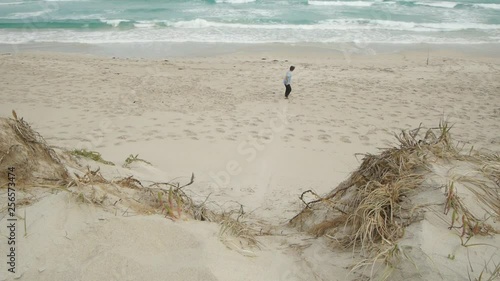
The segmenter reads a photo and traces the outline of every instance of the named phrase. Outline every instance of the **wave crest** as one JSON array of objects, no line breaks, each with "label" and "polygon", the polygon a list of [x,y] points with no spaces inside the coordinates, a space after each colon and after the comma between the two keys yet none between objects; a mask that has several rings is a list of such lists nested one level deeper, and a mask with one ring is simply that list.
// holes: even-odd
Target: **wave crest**
[{"label": "wave crest", "polygon": [[256,2],[256,0],[215,0],[215,3],[220,3],[237,4],[243,4],[247,3]]},{"label": "wave crest", "polygon": [[376,2],[358,1],[323,1],[312,0],[308,1],[309,6],[310,5],[325,6],[346,6],[363,7],[367,7],[371,6]]}]

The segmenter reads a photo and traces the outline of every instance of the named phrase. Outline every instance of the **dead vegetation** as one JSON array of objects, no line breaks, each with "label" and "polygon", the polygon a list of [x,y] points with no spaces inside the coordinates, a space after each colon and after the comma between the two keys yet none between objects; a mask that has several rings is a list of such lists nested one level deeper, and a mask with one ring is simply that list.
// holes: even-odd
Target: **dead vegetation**
[{"label": "dead vegetation", "polygon": [[[60,157],[31,126],[13,111],[13,119],[0,118],[0,187],[6,188],[8,168],[15,167],[17,188],[23,188],[25,193],[29,195],[30,191],[29,187],[36,187],[49,188],[58,192],[69,192],[76,202],[97,205],[117,215],[130,216],[141,214],[161,214],[172,221],[183,220],[195,220],[215,222],[221,224],[220,238],[228,247],[243,251],[242,254],[249,254],[242,248],[257,246],[258,244],[253,231],[239,219],[243,216],[242,210],[226,210],[214,211],[207,207],[208,197],[202,202],[195,202],[185,193],[184,188],[194,183],[194,173],[188,182],[182,185],[178,182],[157,182],[146,185],[134,176],[129,176],[112,180],[106,179],[101,173],[100,168],[80,167],[69,155],[85,158],[108,165],[114,165],[114,163],[104,160],[99,152],[81,149],[68,152],[63,151]],[[135,162],[142,162],[151,165],[149,162],[131,154],[125,161],[124,168]],[[31,196],[17,202],[20,206],[30,204],[39,200]],[[64,165],[71,165],[75,172],[71,176],[67,171]],[[228,237],[236,237],[238,244],[233,241]]]},{"label": "dead vegetation", "polygon": [[[397,137],[400,146],[383,150],[379,155],[365,154],[359,168],[351,174],[349,178],[324,197],[315,194],[316,200],[305,202],[305,208],[296,216],[290,220],[290,224],[317,236],[326,236],[342,246],[361,250],[361,252],[377,255],[385,251],[383,245],[393,248],[397,240],[403,236],[405,227],[422,218],[422,207],[410,200],[411,196],[428,188],[423,184],[426,177],[432,169],[432,165],[439,161],[469,161],[482,165],[480,171],[484,175],[482,180],[461,178],[475,195],[492,217],[500,218],[500,194],[498,186],[499,160],[498,155],[488,155],[477,153],[472,150],[466,153],[453,144],[449,133],[450,129],[447,123],[442,122],[438,128],[432,128],[423,132],[421,127],[414,130],[401,132]],[[473,235],[489,235],[497,232],[485,219],[474,216],[462,202],[452,183],[446,190],[445,208],[444,212],[450,222],[450,228],[459,229],[461,235],[469,237]],[[496,183],[496,188],[491,188],[491,182]],[[313,193],[307,190],[301,197],[306,193]]]},{"label": "dead vegetation", "polygon": [[[52,149],[38,133],[34,131],[26,121],[18,118],[13,110],[13,119],[0,118],[0,188],[6,188],[8,168],[14,167],[15,171],[17,187],[25,189],[23,194],[28,194],[32,191],[28,187],[38,187],[49,188],[58,192],[69,192],[76,202],[97,205],[106,210],[122,216],[131,216],[141,214],[161,214],[172,221],[185,220],[194,220],[215,222],[221,225],[220,237],[223,242],[229,241],[228,236],[236,237],[239,241],[239,245],[243,248],[242,241],[246,242],[246,246],[257,246],[257,241],[252,230],[239,219],[244,215],[238,211],[214,211],[208,208],[208,197],[201,202],[196,202],[183,190],[188,186],[193,184],[195,178],[193,173],[188,182],[184,184],[177,182],[156,182],[146,185],[134,176],[130,176],[109,180],[101,174],[101,168],[83,167],[73,159],[70,155],[82,157],[108,165],[115,165],[111,162],[104,160],[99,152],[84,150],[62,151],[59,155]],[[151,163],[135,155],[131,155],[126,159],[124,168],[135,162]],[[18,202],[19,206],[35,203],[38,199],[31,196]],[[71,166],[72,174],[66,170],[65,165]]]},{"label": "dead vegetation", "polygon": [[6,187],[8,168],[13,167],[15,170],[16,181],[18,189],[36,185],[64,185],[68,183],[70,178],[66,170],[58,156],[52,148],[48,146],[44,139],[35,131],[31,127],[23,118],[18,118],[14,110],[13,113],[13,118],[0,118],[0,187]]},{"label": "dead vegetation", "polygon": [[[208,207],[208,196],[203,202],[196,202],[184,192],[184,188],[194,183],[195,178],[193,173],[188,183],[182,185],[178,182],[156,182],[145,186],[141,181],[131,176],[111,181],[106,180],[98,169],[92,170],[87,166],[87,172],[82,176],[76,175],[75,185],[81,187],[75,195],[79,201],[99,205],[103,207],[111,207],[123,215],[138,214],[161,214],[166,218],[173,221],[184,220],[194,220],[216,222],[222,226],[218,237],[230,248],[237,250],[243,254],[250,255],[251,251],[245,248],[258,247],[259,243],[256,238],[257,232],[240,220],[244,215],[243,209],[224,211],[226,210],[215,211]],[[228,237],[233,237],[237,239],[237,243]]]}]

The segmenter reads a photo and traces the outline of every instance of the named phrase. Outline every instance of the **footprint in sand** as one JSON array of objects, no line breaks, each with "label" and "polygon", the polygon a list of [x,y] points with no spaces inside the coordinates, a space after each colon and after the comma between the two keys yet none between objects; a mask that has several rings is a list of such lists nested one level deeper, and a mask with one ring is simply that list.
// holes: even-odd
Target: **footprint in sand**
[{"label": "footprint in sand", "polygon": [[222,128],[216,128],[216,131],[219,133],[225,133],[225,130]]},{"label": "footprint in sand", "polygon": [[346,143],[351,143],[351,141],[349,137],[347,136],[343,136],[339,139],[343,142]]},{"label": "footprint in sand", "polygon": [[240,191],[250,193],[255,193],[255,190],[250,187],[245,187],[247,188],[240,188]]},{"label": "footprint in sand", "polygon": [[301,140],[305,141],[309,141],[307,142],[311,141],[312,136],[305,136],[301,138]]},{"label": "footprint in sand", "polygon": [[500,144],[500,137],[495,137],[497,138],[491,138],[489,141],[489,143],[494,144]]},{"label": "footprint in sand", "polygon": [[361,135],[357,137],[362,141],[368,141],[371,139],[367,136],[365,135]]},{"label": "footprint in sand", "polygon": [[144,134],[149,136],[153,135],[157,135],[159,132],[158,130],[154,129],[152,130],[150,130]]},{"label": "footprint in sand", "polygon": [[331,136],[328,134],[321,134],[317,136],[318,140],[323,140],[321,141],[327,142],[331,140]]}]

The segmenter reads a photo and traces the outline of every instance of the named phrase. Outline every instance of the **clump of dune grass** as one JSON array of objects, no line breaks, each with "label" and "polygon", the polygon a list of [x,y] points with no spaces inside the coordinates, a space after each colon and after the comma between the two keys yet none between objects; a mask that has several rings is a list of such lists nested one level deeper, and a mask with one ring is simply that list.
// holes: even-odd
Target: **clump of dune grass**
[{"label": "clump of dune grass", "polygon": [[82,157],[93,160],[94,161],[108,165],[112,165],[113,167],[115,164],[113,162],[104,160],[99,152],[93,151],[89,151],[85,149],[76,149],[70,152],[73,155]]},{"label": "clump of dune grass", "polygon": [[[476,281],[489,281],[500,280],[500,264],[494,264],[494,262],[490,269],[490,267],[488,263],[487,262],[477,278],[473,279]],[[469,280],[473,280],[470,277],[470,273],[469,276]]]},{"label": "clump of dune grass", "polygon": [[247,256],[256,256],[254,252],[250,249],[255,248],[260,248],[260,242],[256,239],[256,235],[252,228],[250,228],[247,224],[235,219],[230,217],[223,214],[218,216],[217,222],[220,224],[219,239],[230,249],[235,250],[241,254]]},{"label": "clump of dune grass", "polygon": [[183,216],[194,217],[197,207],[191,198],[184,192],[183,188],[194,183],[194,174],[192,174],[191,179],[188,183],[181,186],[180,183],[166,182],[157,182],[142,188],[147,194],[148,200],[165,215],[165,217],[175,220],[182,218]]},{"label": "clump of dune grass", "polygon": [[6,186],[7,174],[8,168],[13,168],[19,188],[34,185],[50,185],[63,186],[69,181],[70,177],[54,149],[50,147],[39,133],[32,129],[30,125],[22,118],[18,117],[16,112],[13,109],[12,114],[13,118],[0,118],[0,187]]},{"label": "clump of dune grass", "polygon": [[113,183],[117,184],[120,186],[132,189],[140,189],[144,187],[140,181],[132,176],[127,177],[123,178],[113,181]]},{"label": "clump of dune grass", "polygon": [[[467,244],[473,236],[487,236],[499,233],[492,225],[500,219],[500,158],[498,154],[477,151],[472,148],[467,152],[453,141],[450,134],[451,127],[445,122],[441,122],[438,127],[425,130],[421,127],[413,130],[403,131],[397,135],[398,145],[391,148],[384,149],[378,154],[365,154],[359,167],[342,183],[328,194],[322,197],[308,189],[299,197],[305,204],[304,209],[289,221],[291,225],[316,236],[325,236],[338,245],[360,251],[362,259],[350,272],[371,266],[370,278],[374,278],[375,267],[379,280],[388,280],[394,271],[413,266],[418,269],[412,258],[412,249],[398,246],[398,239],[402,238],[408,225],[422,219],[425,211],[431,204],[420,204],[412,201],[418,193],[433,190],[436,186],[429,186],[426,180],[436,173],[436,167],[454,167],[444,176],[452,179],[447,185],[439,186],[435,189],[444,190],[442,216],[449,225],[449,229],[457,232],[462,246],[468,247],[480,244]],[[302,198],[307,194],[312,194],[316,199],[307,202]],[[381,261],[385,264],[382,268],[375,266]],[[463,174],[460,169],[467,169]],[[496,276],[494,271],[490,276]],[[453,172],[456,167],[458,173]]]},{"label": "clump of dune grass", "polygon": [[[196,202],[185,192],[184,188],[194,183],[194,174],[192,174],[188,182],[184,184],[177,182],[156,182],[146,185],[139,180],[131,176],[111,181],[104,178],[100,172],[99,168],[93,170],[88,166],[86,173],[82,175],[75,174],[76,178],[76,185],[84,187],[92,184],[92,188],[86,192],[79,190],[75,193],[77,201],[93,204],[101,205],[108,198],[104,196],[108,193],[100,194],[96,193],[96,187],[101,190],[106,190],[106,186],[112,187],[111,191],[106,191],[118,197],[120,202],[136,203],[140,206],[135,206],[135,210],[145,209],[148,210],[156,210],[156,212],[173,221],[194,219],[194,220],[214,222],[220,224],[219,239],[230,248],[236,250],[244,255],[253,255],[252,251],[243,248],[258,246],[259,244],[256,238],[256,232],[245,223],[240,220],[245,216],[241,205],[239,210],[223,211],[225,210],[215,211],[207,207],[208,196],[203,202]],[[133,192],[126,192],[122,189],[115,189],[118,187],[127,188]],[[134,194],[141,194],[139,198],[135,198],[131,201],[130,196],[134,197]],[[231,237],[235,238],[239,241],[232,240]]]},{"label": "clump of dune grass", "polygon": [[147,164],[152,165],[151,163],[143,159],[139,158],[137,153],[136,155],[130,154],[125,161],[124,165],[122,166],[126,168],[127,167],[134,162],[142,162]]},{"label": "clump of dune grass", "polygon": [[361,246],[364,250],[374,243],[382,241],[393,241],[402,236],[404,227],[414,219],[404,199],[423,182],[424,178],[423,174],[427,168],[421,147],[427,144],[428,139],[423,142],[415,139],[416,133],[408,132],[403,132],[397,137],[400,141],[400,147],[388,148],[378,155],[369,154],[365,155],[359,168],[351,174],[349,178],[329,194],[316,200],[297,216],[291,220],[292,224],[300,223],[303,218],[303,213],[307,217],[318,204],[323,206],[337,214],[331,218],[309,227],[308,231],[316,236],[327,235],[335,235],[339,230],[345,233],[339,241],[346,246]]},{"label": "clump of dune grass", "polygon": [[[260,248],[260,244],[256,237],[257,233],[246,223],[242,221],[246,215],[242,204],[239,209],[233,209],[229,211],[222,212],[214,216],[214,221],[218,222],[221,226],[219,233],[219,237],[222,242],[226,244],[230,248],[235,249],[241,253],[248,256],[253,256],[254,254],[249,250],[244,248],[246,247],[251,248],[255,247]],[[227,237],[235,237],[241,240],[237,243],[236,243]],[[245,240],[246,246],[241,242]]]},{"label": "clump of dune grass", "polygon": [[[449,132],[451,128],[446,122],[441,122],[438,127],[422,132],[422,128],[402,132],[396,136],[399,142],[398,146],[382,150],[379,155],[365,154],[359,168],[351,174],[349,178],[326,196],[317,196],[316,200],[306,203],[306,207],[290,221],[291,224],[318,236],[327,236],[347,247],[360,247],[362,251],[370,251],[376,244],[395,245],[396,240],[403,236],[405,227],[420,218],[419,206],[411,202],[408,198],[423,188],[422,184],[431,168],[431,164],[437,159],[445,160],[459,160],[484,161],[483,172],[493,180],[497,179],[498,158],[491,156],[481,156],[470,153],[465,154],[453,143]],[[450,226],[455,227],[454,222],[459,218],[462,222],[463,235],[481,234],[485,235],[495,231],[490,226],[473,217],[461,203],[460,199],[453,191],[453,186],[450,186],[446,203],[445,213],[452,210],[455,215]],[[498,190],[493,190],[484,185],[473,184],[475,193],[482,202],[494,210],[500,210],[500,199]],[[495,216],[500,217],[500,213],[494,213]],[[484,160],[489,158],[490,162]]]},{"label": "clump of dune grass", "polygon": [[[246,256],[252,256],[253,252],[244,248],[260,247],[256,237],[256,232],[241,220],[245,214],[241,205],[239,210],[234,209],[229,211],[219,210],[221,211],[215,211],[208,207],[207,203],[209,196],[202,202],[196,202],[189,196],[185,193],[184,188],[190,185],[194,182],[194,174],[192,174],[190,181],[182,185],[177,182],[154,183],[148,186],[141,187],[146,191],[147,197],[147,201],[151,202],[152,206],[167,218],[175,221],[185,219],[192,219],[213,222],[220,224],[219,238],[226,246],[237,251]],[[238,241],[230,239],[231,237],[237,239]]]},{"label": "clump of dune grass", "polygon": [[378,260],[382,260],[384,264],[383,270],[376,280],[387,280],[392,274],[396,268],[400,265],[403,260],[408,262],[412,267],[417,268],[417,265],[413,259],[410,254],[412,248],[407,246],[402,246],[396,243],[383,248],[380,248],[377,254],[374,258],[368,258],[364,259],[358,263],[351,269],[350,273],[361,267],[371,267],[370,272],[370,280],[373,280],[376,263]]},{"label": "clump of dune grass", "polygon": [[78,183],[87,184],[105,183],[109,183],[109,181],[103,177],[101,173],[100,172],[100,168],[98,167],[97,169],[93,170],[88,166],[86,167],[87,171],[82,175],[79,175],[75,173],[75,178],[76,176],[77,180],[73,182],[78,185]]},{"label": "clump of dune grass", "polygon": [[[444,214],[447,215],[451,212],[451,220],[450,229],[456,229],[460,230],[460,236],[470,238],[476,235],[488,235],[494,233],[499,233],[494,228],[483,219],[480,219],[470,212],[457,193],[455,187],[454,182],[451,182],[447,188],[445,205],[444,210]],[[489,188],[482,189],[481,184],[479,183],[473,186],[469,186],[469,188],[480,201],[486,206],[497,205],[500,203],[500,199],[497,191],[496,194],[490,192]],[[496,213],[491,213],[488,215],[498,217],[500,214],[500,209],[494,209],[486,208],[485,211],[492,210]],[[481,191],[476,190],[477,186],[487,194],[480,194]]]}]

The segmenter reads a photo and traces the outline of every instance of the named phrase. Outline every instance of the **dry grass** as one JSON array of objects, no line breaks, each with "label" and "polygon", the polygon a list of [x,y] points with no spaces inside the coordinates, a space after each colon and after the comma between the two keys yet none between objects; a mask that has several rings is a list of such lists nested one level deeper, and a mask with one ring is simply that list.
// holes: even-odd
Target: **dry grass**
[{"label": "dry grass", "polygon": [[[216,212],[209,209],[206,204],[208,197],[202,202],[197,203],[185,193],[184,188],[194,183],[194,173],[188,182],[182,185],[178,182],[156,182],[146,186],[140,181],[132,176],[110,181],[103,177],[99,169],[93,170],[88,167],[86,173],[82,175],[75,174],[76,178],[73,184],[79,187],[71,192],[79,202],[108,207],[118,210],[124,215],[134,213],[158,213],[173,221],[195,219],[193,220],[207,221],[219,223],[221,227],[219,235],[222,242],[245,255],[251,255],[249,251],[243,248],[257,246],[256,232],[239,220],[244,216],[243,210],[224,211]],[[238,238],[238,245],[229,237]]]},{"label": "dry grass", "polygon": [[[450,229],[460,229],[461,237],[465,236],[469,238],[475,235],[488,235],[499,232],[487,223],[485,219],[480,219],[473,215],[467,208],[457,193],[453,182],[451,182],[446,191],[446,199],[444,213],[446,216],[451,210],[451,222]],[[497,192],[496,197],[488,197],[488,194],[481,194],[477,193],[475,188],[471,187],[471,189],[478,199],[482,201],[483,205],[496,204],[500,203]],[[486,187],[484,190],[489,191]],[[499,216],[498,212],[495,216]],[[497,202],[493,201],[497,200]]]},{"label": "dry grass", "polygon": [[101,173],[100,172],[100,167],[95,170],[91,170],[89,166],[87,166],[87,170],[85,174],[81,176],[77,174],[75,174],[76,177],[78,181],[75,181],[75,183],[89,184],[104,183],[109,183],[109,181],[103,177]]},{"label": "dry grass", "polygon": [[237,219],[232,218],[229,213],[223,213],[215,217],[215,219],[221,226],[219,234],[220,239],[224,242],[229,243],[231,242],[226,238],[228,235],[234,237],[244,240],[247,245],[243,245],[240,240],[240,244],[241,248],[251,247],[259,247],[260,244],[256,238],[256,232],[252,229],[246,224]]},{"label": "dry grass", "polygon": [[140,181],[131,176],[123,178],[114,181],[112,182],[122,187],[133,189],[140,189],[144,187]]},{"label": "dry grass", "polygon": [[[154,183],[149,186],[140,188],[148,195],[144,198],[145,202],[149,202],[166,217],[174,221],[182,219],[193,219],[201,221],[207,221],[219,223],[220,227],[219,237],[229,248],[234,249],[245,255],[253,255],[252,252],[246,249],[248,247],[258,247],[259,244],[256,238],[257,232],[252,229],[245,223],[239,220],[245,215],[241,205],[239,210],[225,211],[216,212],[207,207],[208,196],[203,202],[196,203],[184,192],[183,188],[190,185],[194,182],[194,173],[189,182],[183,185],[179,183],[165,182],[167,183]],[[233,237],[238,239],[238,244],[228,238]]]},{"label": "dry grass", "polygon": [[22,118],[18,118],[17,114],[13,111],[13,119],[0,118],[0,188],[6,185],[5,181],[8,167],[14,167],[18,188],[23,188],[30,186],[45,184],[62,186],[67,184],[69,180],[69,176],[61,161],[54,150],[48,146],[42,136],[32,129],[30,125]]},{"label": "dry grass", "polygon": [[[396,136],[399,146],[382,150],[380,154],[374,155],[370,154],[364,155],[360,167],[335,189],[325,196],[319,196],[308,189],[300,197],[306,207],[296,216],[289,223],[316,236],[324,236],[331,239],[338,245],[360,250],[362,259],[350,272],[372,268],[368,278],[389,279],[395,270],[412,270],[419,271],[409,253],[398,245],[398,240],[403,236],[408,225],[423,218],[424,208],[429,205],[411,201],[422,192],[435,192],[445,186],[443,218],[449,223],[449,229],[457,231],[463,246],[468,247],[478,244],[467,244],[472,237],[478,235],[493,235],[500,232],[492,226],[494,221],[500,221],[500,158],[498,154],[479,152],[472,149],[465,151],[454,144],[450,135],[450,126],[443,121],[438,127],[424,130],[420,127],[410,131],[403,131]],[[448,185],[429,187],[427,180],[442,167],[457,167],[457,174],[453,169],[438,177],[452,179]],[[483,270],[478,280],[489,279],[484,276],[498,276],[498,265],[492,270]],[[309,202],[304,202],[303,197],[305,193],[311,193],[317,198]],[[377,266],[382,261],[383,267]],[[460,187],[457,192],[458,183]]]},{"label": "dry grass", "polygon": [[404,205],[407,195],[423,182],[423,172],[426,168],[424,156],[420,147],[427,144],[417,141],[412,133],[404,132],[398,137],[402,146],[398,148],[391,148],[384,151],[379,155],[365,155],[361,165],[347,180],[331,193],[313,204],[326,204],[333,211],[339,213],[334,219],[314,225],[309,231],[315,235],[334,234],[340,228],[345,228],[349,234],[340,241],[347,246],[355,246],[359,244],[363,249],[379,241],[393,241],[402,235],[404,226],[409,224],[412,218]]},{"label": "dry grass", "polygon": [[[419,218],[416,206],[408,198],[422,189],[422,183],[429,172],[432,163],[438,160],[466,160],[484,163],[482,170],[486,177],[498,182],[498,156],[484,156],[465,154],[453,144],[449,132],[451,127],[443,121],[438,128],[432,128],[423,132],[422,127],[409,131],[404,131],[396,136],[400,146],[386,149],[377,155],[369,154],[365,155],[359,168],[351,174],[349,178],[330,193],[311,202],[306,203],[305,209],[289,222],[317,236],[325,235],[336,240],[343,246],[358,248],[366,252],[371,252],[377,244],[395,245],[397,240],[404,234],[404,228]],[[446,212],[452,210],[454,215],[453,222],[461,220],[462,224],[458,226],[463,230],[463,235],[487,234],[494,232],[492,228],[473,216],[463,205],[451,186],[448,194]],[[479,185],[475,182],[470,184],[482,203],[495,210],[499,211],[500,201],[498,190],[492,190],[486,185]],[[493,215],[500,216],[496,211]],[[451,227],[457,227],[452,223]],[[375,253],[381,252],[375,249]]]},{"label": "dry grass", "polygon": [[[18,118],[17,114],[13,112],[14,119],[8,119],[0,118],[0,166],[2,174],[7,171],[7,167],[15,166],[18,183],[29,184],[70,192],[77,202],[101,206],[105,209],[112,210],[117,214],[126,215],[160,213],[172,220],[191,219],[215,222],[221,225],[219,236],[222,241],[229,244],[235,242],[228,237],[236,237],[240,246],[230,246],[248,254],[245,250],[241,250],[246,246],[258,246],[254,231],[241,221],[243,214],[238,211],[224,211],[216,212],[209,209],[206,204],[208,197],[204,202],[196,203],[184,192],[184,188],[194,183],[194,173],[190,178],[189,182],[183,185],[177,182],[164,182],[154,183],[146,186],[137,179],[132,176],[110,181],[101,174],[100,168],[93,170],[88,166],[80,173],[75,173],[72,180],[57,154],[38,133],[34,131],[26,121]],[[99,152],[83,150],[72,150],[67,154],[87,158],[108,165],[115,165],[111,162],[104,160]],[[131,155],[126,159],[124,167],[138,161],[150,164],[148,161],[138,158],[138,155]],[[28,205],[33,202],[28,199],[19,201],[19,205]],[[81,165],[73,162],[76,170],[83,170]],[[0,187],[6,186],[5,182],[0,182]],[[65,162],[72,161],[70,156]],[[7,179],[6,175],[1,179]]]},{"label": "dry grass", "polygon": [[191,185],[194,181],[194,174],[193,174],[189,183],[182,186],[178,183],[167,182],[161,183],[154,183],[148,186],[142,187],[140,188],[146,192],[145,202],[151,204],[167,217],[173,220],[181,219],[183,216],[187,218],[189,217],[194,218],[198,210],[198,206],[193,201],[183,190],[184,187]]}]

